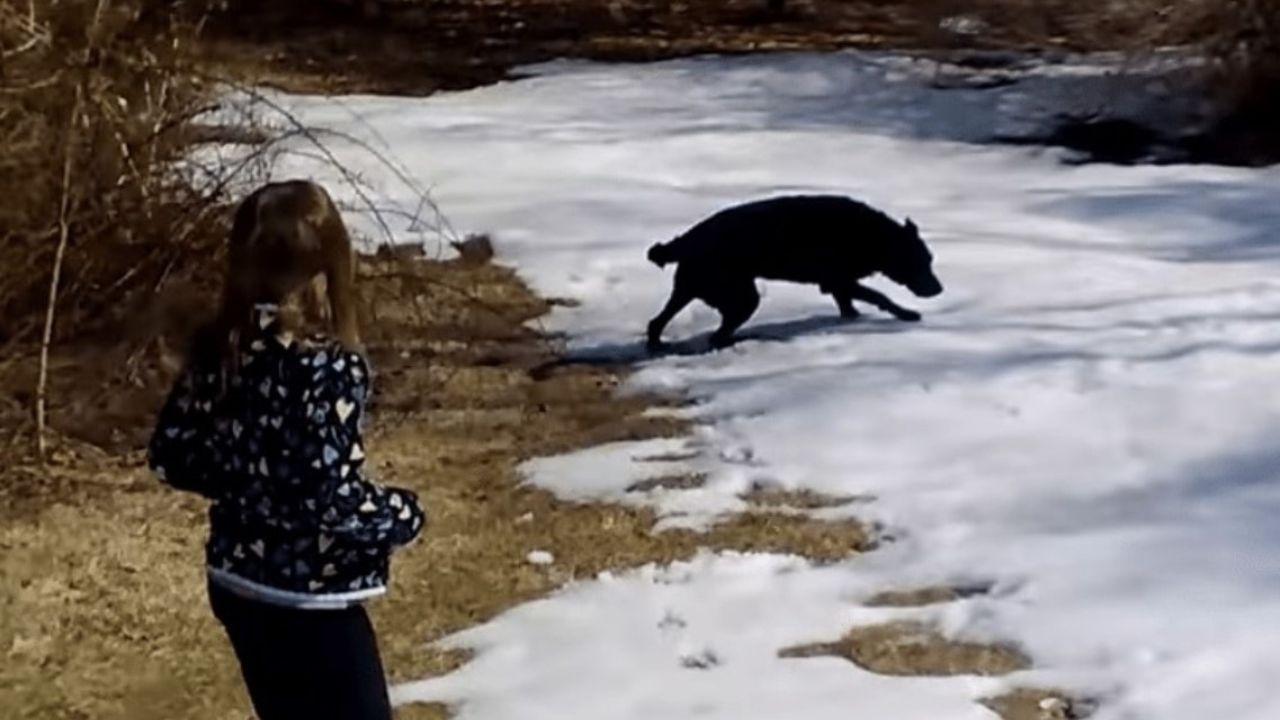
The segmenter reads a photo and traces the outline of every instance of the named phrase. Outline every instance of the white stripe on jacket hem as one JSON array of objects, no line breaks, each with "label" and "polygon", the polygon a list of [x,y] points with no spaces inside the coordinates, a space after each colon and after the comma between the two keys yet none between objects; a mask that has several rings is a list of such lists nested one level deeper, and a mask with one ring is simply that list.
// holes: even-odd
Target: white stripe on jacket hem
[{"label": "white stripe on jacket hem", "polygon": [[244,598],[290,608],[310,610],[327,610],[342,609],[365,600],[386,594],[386,586],[380,586],[342,593],[311,594],[274,588],[213,567],[206,567],[210,580],[219,586]]}]

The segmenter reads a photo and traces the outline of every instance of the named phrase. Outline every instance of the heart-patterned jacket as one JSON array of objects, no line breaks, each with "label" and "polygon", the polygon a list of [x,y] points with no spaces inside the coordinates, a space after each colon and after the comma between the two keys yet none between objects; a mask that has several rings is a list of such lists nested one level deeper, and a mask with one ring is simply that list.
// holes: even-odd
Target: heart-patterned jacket
[{"label": "heart-patterned jacket", "polygon": [[238,369],[224,380],[219,367],[202,367],[195,358],[175,383],[161,411],[149,447],[149,464],[162,481],[178,489],[196,492],[212,500],[206,558],[211,581],[247,597],[282,605],[310,608],[339,607],[384,593],[392,550],[416,538],[425,520],[413,491],[379,486],[363,477],[364,449],[360,430],[370,385],[370,369],[364,357],[323,338],[295,338],[281,330],[275,307],[258,306],[251,326],[241,337]]}]

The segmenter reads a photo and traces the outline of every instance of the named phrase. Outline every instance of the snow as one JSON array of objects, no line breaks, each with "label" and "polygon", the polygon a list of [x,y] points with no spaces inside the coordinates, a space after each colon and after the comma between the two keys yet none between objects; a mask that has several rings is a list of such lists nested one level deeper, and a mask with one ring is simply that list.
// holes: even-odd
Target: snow
[{"label": "snow", "polygon": [[[1101,698],[1100,718],[1275,720],[1280,710],[1280,523],[1279,405],[1274,355],[1280,348],[1280,206],[1273,202],[1277,171],[1198,166],[1130,167],[1061,165],[1057,153],[972,144],[992,134],[1025,131],[1068,98],[1085,106],[1108,100],[1143,113],[1160,101],[1161,85],[1147,76],[1127,85],[1087,62],[1033,69],[1014,85],[986,91],[932,89],[930,67],[887,56],[841,54],[706,58],[628,66],[559,62],[530,69],[526,79],[426,99],[278,97],[305,121],[382,144],[424,181],[459,232],[492,231],[497,249],[539,292],[583,301],[554,311],[545,325],[567,333],[580,359],[633,359],[641,368],[628,389],[687,394],[697,402],[683,413],[698,425],[690,438],[605,446],[527,464],[527,478],[568,498],[654,504],[667,524],[703,525],[744,507],[739,494],[758,484],[874,499],[820,512],[875,522],[895,539],[874,552],[823,568],[789,556],[703,554],[689,563],[624,572],[573,585],[447,640],[477,650],[476,659],[453,674],[396,687],[397,700],[449,701],[462,719],[531,718],[990,718],[974,700],[1019,685],[1063,688]],[[838,323],[833,302],[809,288],[771,283],[742,343],[724,352],[702,353],[715,313],[693,307],[671,324],[667,337],[685,340],[670,357],[648,358],[639,346],[643,325],[665,300],[671,277],[645,262],[644,250],[723,206],[783,191],[845,192],[919,223],[947,293],[923,302],[883,280],[871,282],[926,316],[910,326],[869,311],[858,323]],[[853,625],[905,617],[934,622],[950,635],[1015,643],[1034,659],[1035,669],[1000,679],[882,677],[835,659],[781,659],[782,647],[837,638]],[[276,173],[324,178],[351,209],[352,224],[377,240],[389,230],[397,241],[431,241],[431,234],[401,215],[375,226],[341,178],[299,153],[280,157]],[[416,215],[420,197],[382,163],[355,145],[335,138],[330,148],[387,204]],[[871,608],[858,604],[878,591],[947,583],[990,585],[991,592],[919,610]],[[643,478],[697,472],[708,478],[700,489],[628,492]]]},{"label": "snow", "polygon": [[553,554],[547,551],[539,550],[529,551],[526,558],[530,564],[543,566],[552,564],[556,561]]},{"label": "snow", "polygon": [[956,700],[994,685],[991,681],[972,678],[915,679],[875,676],[837,659],[779,660],[776,650],[803,641],[832,639],[868,615],[850,601],[864,581],[846,568],[813,570],[802,560],[774,555],[706,555],[666,568],[645,568],[628,576],[575,585],[550,599],[522,605],[490,624],[457,634],[448,644],[477,649],[477,658],[461,671],[441,679],[397,688],[397,699],[463,699],[461,717],[600,718],[672,717],[841,719],[851,717],[919,719],[990,717],[981,707]]}]

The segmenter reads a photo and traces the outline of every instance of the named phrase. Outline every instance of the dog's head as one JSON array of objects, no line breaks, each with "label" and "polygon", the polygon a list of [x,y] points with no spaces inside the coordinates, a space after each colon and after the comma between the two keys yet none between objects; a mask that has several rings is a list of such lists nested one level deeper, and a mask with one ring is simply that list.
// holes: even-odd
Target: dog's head
[{"label": "dog's head", "polygon": [[917,226],[908,218],[902,226],[895,241],[888,243],[885,250],[880,271],[891,280],[907,288],[918,297],[927,298],[936,296],[943,292],[943,286],[935,275],[932,268],[933,256],[920,236]]}]

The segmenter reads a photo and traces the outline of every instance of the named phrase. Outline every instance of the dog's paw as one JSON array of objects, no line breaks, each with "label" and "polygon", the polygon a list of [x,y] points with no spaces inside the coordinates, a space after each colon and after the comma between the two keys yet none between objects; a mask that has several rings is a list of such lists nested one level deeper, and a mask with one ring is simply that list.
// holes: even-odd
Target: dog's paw
[{"label": "dog's paw", "polygon": [[709,344],[712,350],[721,350],[726,349],[736,344],[737,338],[733,336],[725,336],[714,334],[709,338]]},{"label": "dog's paw", "polygon": [[918,322],[922,319],[922,315],[916,311],[904,309],[901,309],[894,313],[899,320],[907,322]]},{"label": "dog's paw", "polygon": [[652,354],[656,354],[665,351],[668,347],[667,343],[660,340],[652,339],[646,340],[645,346],[646,351]]}]

